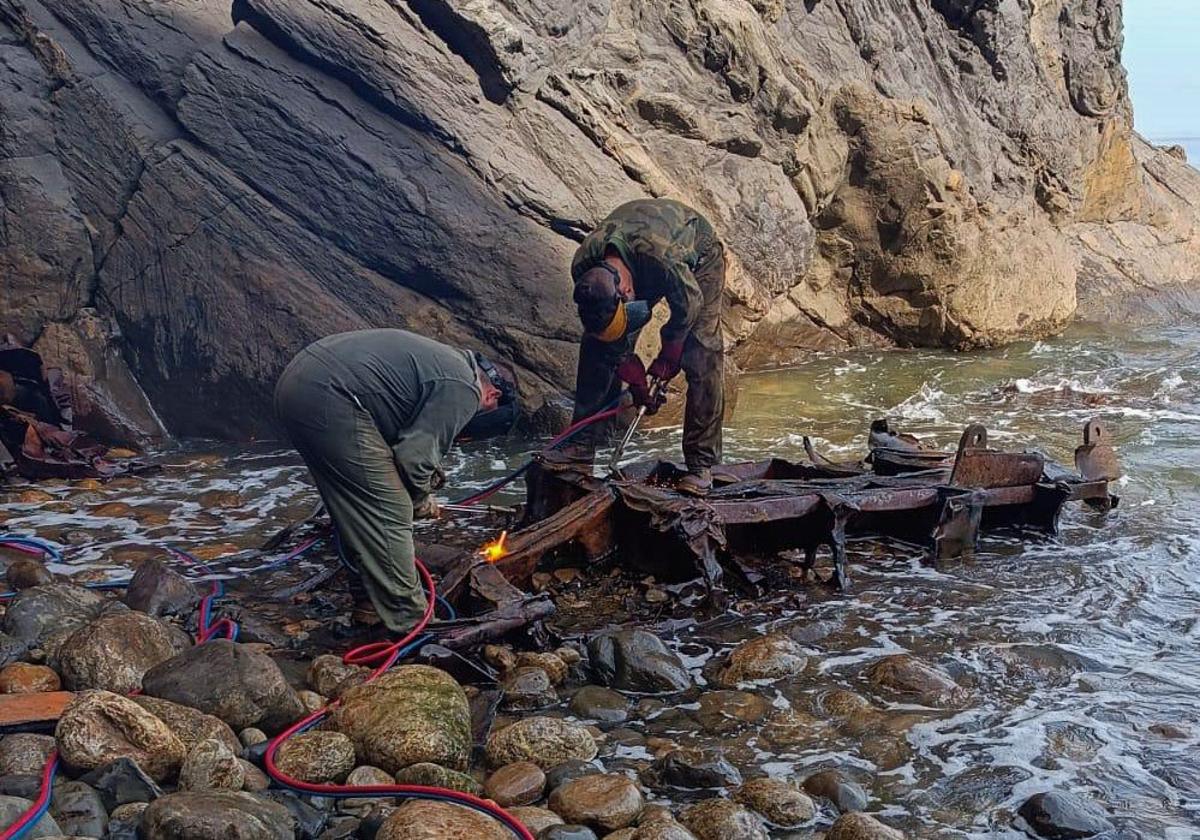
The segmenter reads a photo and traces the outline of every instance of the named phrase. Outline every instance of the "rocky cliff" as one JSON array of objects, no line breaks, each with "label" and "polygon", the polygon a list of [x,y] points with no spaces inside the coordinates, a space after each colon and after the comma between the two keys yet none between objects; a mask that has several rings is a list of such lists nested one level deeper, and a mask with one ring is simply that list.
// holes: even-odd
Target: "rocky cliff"
[{"label": "rocky cliff", "polygon": [[[67,362],[120,347],[106,367],[127,402],[135,378],[174,433],[249,436],[269,430],[272,380],[293,352],[322,333],[373,325],[402,325],[475,347],[489,347],[516,363],[531,403],[571,385],[576,335],[565,272],[576,240],[617,202],[644,195],[677,197],[704,210],[731,249],[727,342],[743,367],[789,362],[805,349],[875,343],[969,347],[1052,333],[1079,311],[1089,317],[1200,312],[1200,173],[1135,137],[1121,58],[1120,0],[232,0],[0,0],[0,266],[4,279],[0,328]],[[135,426],[154,432],[158,418],[140,403]]]}]

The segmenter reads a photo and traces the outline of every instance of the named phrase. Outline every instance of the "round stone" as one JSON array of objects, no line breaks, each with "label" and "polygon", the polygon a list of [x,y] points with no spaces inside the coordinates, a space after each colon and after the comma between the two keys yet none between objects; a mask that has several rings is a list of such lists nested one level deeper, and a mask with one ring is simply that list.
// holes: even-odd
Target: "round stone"
[{"label": "round stone", "polygon": [[734,800],[750,808],[766,818],[768,822],[778,826],[788,828],[798,826],[812,819],[815,813],[815,807],[810,797],[793,783],[777,779],[762,778],[751,780],[740,787],[734,794]]},{"label": "round stone", "polygon": [[511,840],[512,833],[499,822],[485,815],[470,809],[448,803],[419,799],[406,802],[385,819],[375,836],[376,840]]},{"label": "round stone", "polygon": [[577,823],[612,831],[623,828],[635,822],[643,810],[645,803],[642,793],[634,783],[624,776],[604,774],[581,777],[566,783],[554,790],[549,801],[550,808],[561,816],[569,823]]},{"label": "round stone", "polygon": [[531,761],[545,770],[570,759],[589,761],[596,757],[598,749],[594,738],[588,730],[580,725],[554,718],[542,717],[529,717],[491,734],[487,743],[486,752],[490,765],[497,767],[521,761]]},{"label": "round stone", "polygon": [[771,711],[771,704],[760,696],[746,692],[728,690],[704,693],[699,699],[699,708],[696,714],[697,720],[706,731],[713,734],[731,734],[751,725],[761,722]]},{"label": "round stone", "polygon": [[509,809],[509,813],[526,827],[536,837],[542,831],[551,826],[564,824],[562,819],[555,813],[547,809],[529,806],[520,806]]},{"label": "round stone", "polygon": [[484,787],[484,794],[502,807],[529,805],[541,798],[546,784],[546,773],[533,762],[518,762],[501,768],[493,773],[486,781]]},{"label": "round stone", "polygon": [[54,692],[61,690],[61,682],[57,672],[46,666],[17,662],[9,665],[0,670],[0,694],[27,694]]}]

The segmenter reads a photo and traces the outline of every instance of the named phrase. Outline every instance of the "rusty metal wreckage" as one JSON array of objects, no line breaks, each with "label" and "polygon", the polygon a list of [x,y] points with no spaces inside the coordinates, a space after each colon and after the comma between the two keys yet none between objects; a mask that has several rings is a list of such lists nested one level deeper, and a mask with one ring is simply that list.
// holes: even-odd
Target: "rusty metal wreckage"
[{"label": "rusty metal wreckage", "polygon": [[1016,526],[1053,534],[1066,502],[1082,502],[1098,511],[1110,511],[1118,502],[1109,487],[1122,474],[1105,425],[1093,418],[1084,427],[1082,444],[1075,450],[1075,471],[1055,463],[1036,452],[1006,452],[989,446],[986,428],[972,424],[963,433],[956,453],[932,451],[910,436],[892,432],[884,420],[872,424],[870,455],[862,462],[838,463],[819,456],[806,439],[807,462],[778,460],[722,466],[710,496],[700,499],[679,494],[671,486],[681,473],[671,463],[639,463],[607,479],[586,475],[549,454],[541,457],[528,474],[524,519],[507,535],[507,554],[491,562],[480,556],[460,557],[447,570],[443,589],[458,597],[468,588],[493,606],[516,601],[516,588],[528,586],[536,569],[551,562],[596,562],[616,554],[621,562],[645,569],[688,568],[714,588],[729,568],[750,583],[756,577],[745,559],[771,560],[794,551],[806,573],[815,574],[820,549],[828,549],[833,569],[828,582],[844,591],[850,584],[846,545],[851,538],[883,538],[923,546],[931,562],[972,554],[981,532]]}]

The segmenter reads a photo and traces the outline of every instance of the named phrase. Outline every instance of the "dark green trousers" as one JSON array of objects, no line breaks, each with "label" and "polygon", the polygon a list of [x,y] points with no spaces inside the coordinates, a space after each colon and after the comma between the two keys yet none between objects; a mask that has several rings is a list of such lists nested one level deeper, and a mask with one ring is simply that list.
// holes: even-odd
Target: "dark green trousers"
[{"label": "dark green trousers", "polygon": [[387,628],[397,634],[409,631],[423,615],[427,601],[415,563],[413,539],[413,501],[395,465],[392,452],[368,412],[349,395],[330,386],[323,364],[304,352],[289,365],[276,386],[275,410],[310,472],[338,531],[345,558],[360,574],[370,600]]}]

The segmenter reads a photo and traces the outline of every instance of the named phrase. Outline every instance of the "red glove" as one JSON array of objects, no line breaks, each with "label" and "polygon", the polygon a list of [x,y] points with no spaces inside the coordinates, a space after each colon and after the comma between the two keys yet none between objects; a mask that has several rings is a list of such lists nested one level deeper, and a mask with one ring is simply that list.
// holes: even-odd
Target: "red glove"
[{"label": "red glove", "polygon": [[648,372],[649,376],[656,378],[663,382],[668,382],[680,373],[681,367],[681,359],[684,348],[684,340],[677,341],[664,341],[658,356],[652,363]]},{"label": "red glove", "polygon": [[652,413],[658,409],[651,397],[646,370],[642,361],[638,356],[632,354],[621,360],[616,369],[617,377],[629,386],[629,391],[636,405],[647,407],[647,412]]}]

